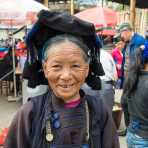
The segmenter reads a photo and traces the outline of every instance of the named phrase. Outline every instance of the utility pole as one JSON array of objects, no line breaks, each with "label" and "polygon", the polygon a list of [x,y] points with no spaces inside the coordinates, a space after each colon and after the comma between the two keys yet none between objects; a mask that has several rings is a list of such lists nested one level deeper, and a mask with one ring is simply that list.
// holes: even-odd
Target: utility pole
[{"label": "utility pole", "polygon": [[102,7],[104,7],[104,0],[102,0]]},{"label": "utility pole", "polygon": [[71,0],[70,4],[71,6],[70,7],[71,15],[75,14],[74,13],[74,0]]},{"label": "utility pole", "polygon": [[43,4],[47,7],[49,7],[48,4],[48,0],[43,0]]},{"label": "utility pole", "polygon": [[108,6],[108,0],[106,0],[106,4],[104,5]]},{"label": "utility pole", "polygon": [[132,26],[134,31],[135,27],[135,23],[136,9],[136,0],[130,0],[130,23]]}]

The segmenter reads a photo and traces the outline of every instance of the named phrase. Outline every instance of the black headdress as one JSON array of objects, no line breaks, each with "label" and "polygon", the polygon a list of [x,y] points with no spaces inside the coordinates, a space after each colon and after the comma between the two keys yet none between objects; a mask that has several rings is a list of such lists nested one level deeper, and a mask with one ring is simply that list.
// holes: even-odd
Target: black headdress
[{"label": "black headdress", "polygon": [[69,34],[80,37],[83,41],[88,47],[91,61],[90,62],[90,70],[89,75],[86,81],[87,81],[90,86],[95,89],[99,89],[100,86],[98,80],[98,76],[103,75],[104,73],[102,66],[99,60],[99,50],[101,45],[99,41],[98,43],[97,37],[95,33],[95,29],[93,24],[83,21],[74,16],[69,15],[68,13],[60,12],[55,12],[43,10],[39,12],[37,21],[29,33],[26,39],[26,42],[28,50],[27,62],[26,63],[23,74],[24,78],[28,79],[29,84],[28,82],[29,87],[34,87],[41,84],[45,84],[47,83],[43,73],[42,67],[41,58],[43,47],[45,43],[48,39],[61,34]]}]

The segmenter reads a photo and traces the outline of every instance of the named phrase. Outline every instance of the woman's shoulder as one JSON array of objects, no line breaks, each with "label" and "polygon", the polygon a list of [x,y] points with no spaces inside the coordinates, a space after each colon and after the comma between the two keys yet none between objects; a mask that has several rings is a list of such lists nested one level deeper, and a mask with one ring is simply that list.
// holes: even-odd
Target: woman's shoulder
[{"label": "woman's shoulder", "polygon": [[17,112],[16,117],[21,116],[22,118],[28,116],[30,116],[34,111],[35,113],[36,108],[38,108],[42,106],[45,102],[45,99],[47,95],[47,93],[45,93],[45,94],[29,98],[28,97],[28,101],[20,107],[20,108]]},{"label": "woman's shoulder", "polygon": [[104,115],[108,113],[108,111],[107,107],[104,102],[101,98],[94,97],[96,96],[86,95],[86,97],[90,110],[94,111],[96,114],[100,115],[100,118],[103,114]]},{"label": "woman's shoulder", "polygon": [[86,95],[86,98],[88,102],[89,103],[93,105],[98,105],[99,103],[99,105],[103,103],[103,100],[99,98],[98,98],[95,96],[90,95]]},{"label": "woman's shoulder", "polygon": [[50,94],[49,90],[48,92],[45,93],[37,96],[28,98],[28,102],[32,102],[34,104],[39,104],[37,105],[42,104],[43,104],[49,96]]},{"label": "woman's shoulder", "polygon": [[33,107],[33,103],[30,101],[26,102],[24,105],[23,104],[17,112],[15,117],[18,117],[25,118],[29,116],[30,116],[31,112],[32,114]]},{"label": "woman's shoulder", "polygon": [[143,87],[146,88],[144,87],[148,88],[148,71],[141,71],[140,74],[139,80],[142,88]]}]

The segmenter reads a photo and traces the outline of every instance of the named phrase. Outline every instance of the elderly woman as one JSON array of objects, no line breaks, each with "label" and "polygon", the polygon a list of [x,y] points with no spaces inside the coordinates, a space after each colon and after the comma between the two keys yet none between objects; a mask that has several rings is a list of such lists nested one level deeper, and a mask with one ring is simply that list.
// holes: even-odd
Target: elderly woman
[{"label": "elderly woman", "polygon": [[111,115],[108,112],[102,101],[98,98],[94,98],[90,96],[85,95],[81,88],[87,77],[89,73],[89,58],[87,54],[88,48],[86,44],[78,37],[68,34],[61,34],[52,37],[47,40],[44,44],[42,56],[42,65],[45,77],[48,81],[49,88],[48,92],[44,94],[30,99],[18,112],[14,118],[11,124],[4,148],[72,148],[118,148],[119,146],[118,140]]}]

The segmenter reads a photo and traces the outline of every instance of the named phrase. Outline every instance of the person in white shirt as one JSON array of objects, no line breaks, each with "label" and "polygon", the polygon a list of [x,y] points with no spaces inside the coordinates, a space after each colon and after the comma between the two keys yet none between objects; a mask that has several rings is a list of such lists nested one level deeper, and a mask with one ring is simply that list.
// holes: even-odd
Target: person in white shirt
[{"label": "person in white shirt", "polygon": [[116,67],[114,61],[112,57],[108,51],[106,51],[103,49],[101,49],[100,52],[100,61],[103,67],[103,69],[105,73],[105,75],[104,76],[100,76],[102,87],[101,85],[101,90],[94,90],[85,83],[82,87],[82,88],[85,92],[86,94],[95,96],[96,98],[100,98],[104,100],[105,103],[110,111],[111,113],[112,111],[112,110],[114,103],[114,93],[115,95],[114,88],[114,83],[117,79],[117,74]]},{"label": "person in white shirt", "polygon": [[100,51],[100,60],[102,64],[105,74],[104,76],[100,76],[101,80],[102,87],[99,93],[100,93],[101,98],[104,100],[111,112],[112,112],[112,110],[114,103],[114,94],[115,94],[114,90],[114,86],[115,82],[117,79],[118,78],[115,64],[113,59],[111,55],[106,51],[102,49]]},{"label": "person in white shirt", "polygon": [[106,81],[113,81],[117,80],[117,76],[118,78],[117,74],[116,67],[113,59],[109,52],[103,49],[101,49],[100,52],[100,61],[103,67],[103,69],[105,73],[105,74],[104,76],[100,76],[101,80]]}]

